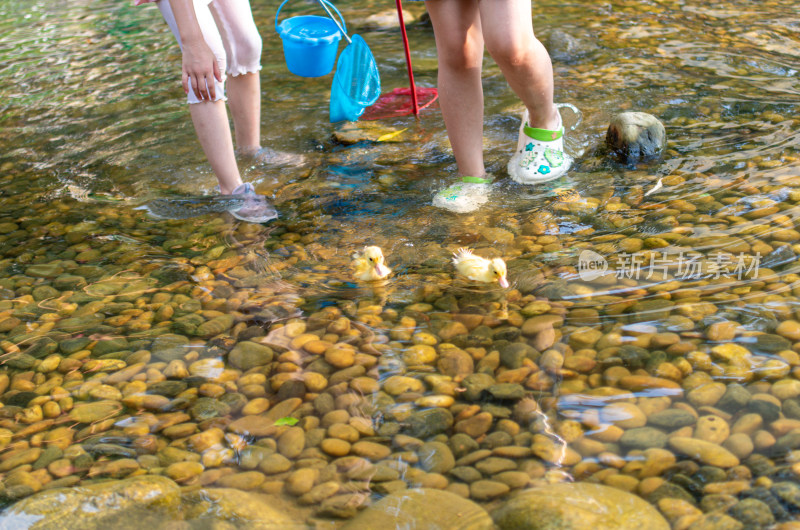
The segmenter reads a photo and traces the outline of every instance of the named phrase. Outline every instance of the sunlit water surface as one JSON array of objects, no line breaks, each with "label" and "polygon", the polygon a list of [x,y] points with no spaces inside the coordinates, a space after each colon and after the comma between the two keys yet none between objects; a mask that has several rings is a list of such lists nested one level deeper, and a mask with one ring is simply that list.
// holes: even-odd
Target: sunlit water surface
[{"label": "sunlit water surface", "polygon": [[[723,469],[715,482],[747,481],[745,488],[722,488],[733,500],[769,496],[772,483],[800,484],[800,342],[798,206],[800,202],[800,20],[794,0],[702,6],[673,1],[536,2],[534,21],[538,37],[553,50],[557,98],[581,108],[584,122],[565,141],[576,162],[567,177],[539,188],[510,182],[503,169],[516,141],[520,105],[488,55],[484,64],[486,161],[497,178],[489,204],[470,216],[444,213],[431,207],[431,196],[456,173],[439,109],[347,127],[364,141],[342,142],[342,126],[327,122],[331,76],[307,80],[288,73],[273,26],[275,5],[253,2],[264,39],[262,136],[265,145],[306,154],[310,167],[276,169],[242,160],[243,177],[275,202],[281,218],[266,225],[241,224],[225,212],[177,220],[154,220],[141,206],[153,199],[212,194],[216,181],[195,139],[179,83],[180,55],[157,9],[123,2],[36,2],[4,0],[0,4],[0,180],[0,345],[5,353],[0,383],[3,497],[8,504],[43,489],[145,474],[166,474],[190,489],[226,485],[281,497],[298,524],[337,524],[397,488],[423,484],[467,496],[491,510],[522,488],[569,480],[605,483],[657,502],[663,484],[678,485],[704,511],[711,505],[699,469]],[[640,165],[622,165],[605,152],[604,137],[611,116],[626,109],[651,113],[665,123],[668,145],[661,159]],[[459,468],[476,466],[477,450],[513,447],[531,448],[509,462],[530,480],[505,480],[478,466],[480,479],[506,486],[482,491],[463,472],[431,471],[415,451],[429,439],[449,444]],[[371,2],[338,2],[350,26],[365,37],[378,61],[385,91],[407,83],[399,31],[365,28],[363,18],[384,7]],[[455,281],[450,255],[462,245],[508,262],[510,290]],[[381,286],[353,282],[349,257],[367,243],[381,246],[395,275]],[[249,415],[274,423],[267,406],[300,420],[306,447],[296,454],[278,444],[289,425],[256,434],[234,422]],[[436,86],[436,58],[431,27],[416,22],[408,28],[418,84]],[[291,473],[312,466],[337,487],[311,505],[285,484]],[[689,458],[666,436],[702,439],[735,455],[736,466]],[[662,447],[676,455],[653,482],[635,464],[650,447]],[[447,410],[454,423],[430,432],[415,431],[408,419],[436,406]],[[249,364],[228,355],[243,341],[270,346],[274,355]],[[288,468],[269,469],[242,457],[253,446],[284,455]],[[356,478],[342,462],[342,458],[371,458],[380,479]],[[76,415],[74,408],[98,401],[123,403],[109,418]],[[698,420],[670,427],[645,418],[665,411],[687,411]],[[90,459],[77,466],[81,449],[101,441],[130,451],[89,451]],[[786,502],[772,512],[778,522],[796,518],[800,507]],[[701,428],[711,415],[731,432],[716,439]],[[489,374],[485,391],[470,392],[472,373]],[[489,424],[473,433],[464,422],[486,412]],[[477,446],[465,449],[453,440],[454,433],[470,432]],[[193,435],[221,436],[203,453]],[[63,446],[46,435],[64,427],[71,433]],[[578,42],[569,52],[563,38],[549,38],[557,28]],[[590,257],[609,273],[596,278],[586,266]],[[54,447],[55,469],[35,451]],[[182,459],[202,464],[189,471],[169,467]],[[163,336],[186,351],[163,354]],[[377,443],[387,449],[370,455],[359,442]],[[169,447],[195,453],[170,461]],[[760,424],[741,426],[746,414],[761,415]],[[178,422],[169,431],[156,424],[166,416]],[[503,397],[490,386],[514,384]],[[256,471],[239,482],[221,477]],[[664,187],[645,196],[661,178]]]}]

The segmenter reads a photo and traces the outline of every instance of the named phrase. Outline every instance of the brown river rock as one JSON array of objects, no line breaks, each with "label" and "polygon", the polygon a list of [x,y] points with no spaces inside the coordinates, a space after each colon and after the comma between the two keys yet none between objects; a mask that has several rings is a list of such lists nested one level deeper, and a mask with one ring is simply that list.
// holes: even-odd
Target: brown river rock
[{"label": "brown river rock", "polygon": [[179,510],[180,494],[178,486],[166,477],[152,476],[142,476],[119,481],[106,482],[80,487],[52,489],[19,502],[0,516],[0,526],[12,528],[22,525],[32,517],[44,519],[35,526],[40,529],[101,529],[125,520],[132,523],[138,519],[139,525],[144,523],[158,525],[175,517]]},{"label": "brown river rock", "polygon": [[491,514],[500,530],[524,528],[539,530],[550,530],[592,528],[615,529],[646,528],[656,530],[668,530],[670,526],[653,506],[635,495],[603,485],[584,483],[554,484],[544,487],[528,489],[516,496]]},{"label": "brown river rock", "polygon": [[492,520],[488,513],[478,505],[455,494],[440,490],[423,488],[406,490],[385,497],[342,526],[342,530],[356,530],[366,528],[391,528],[399,525],[410,528],[428,528],[432,530],[489,530],[493,528]]},{"label": "brown river rock", "polygon": [[736,456],[726,449],[714,443],[699,439],[681,436],[672,436],[668,441],[670,447],[705,464],[717,467],[728,468],[739,465],[739,460]]}]

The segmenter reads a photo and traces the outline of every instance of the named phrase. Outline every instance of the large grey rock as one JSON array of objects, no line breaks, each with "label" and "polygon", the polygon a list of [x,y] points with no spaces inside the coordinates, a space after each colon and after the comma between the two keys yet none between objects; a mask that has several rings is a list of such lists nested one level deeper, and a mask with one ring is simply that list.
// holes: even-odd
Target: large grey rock
[{"label": "large grey rock", "polygon": [[561,483],[525,490],[492,513],[495,522],[501,530],[523,529],[530,530],[581,530],[589,528],[608,530],[625,530],[635,528],[646,528],[650,530],[667,530],[671,527],[655,507],[635,495],[612,487],[589,483]]},{"label": "large grey rock", "polygon": [[397,528],[423,530],[490,530],[494,528],[491,517],[482,507],[453,493],[435,489],[422,488],[401,491],[389,495],[366,509],[344,525],[340,530],[391,529]]},{"label": "large grey rock", "polygon": [[650,114],[641,112],[623,112],[613,117],[607,130],[606,143],[609,149],[623,162],[635,162],[655,158],[661,153],[666,143],[666,134],[664,126],[656,117]]}]

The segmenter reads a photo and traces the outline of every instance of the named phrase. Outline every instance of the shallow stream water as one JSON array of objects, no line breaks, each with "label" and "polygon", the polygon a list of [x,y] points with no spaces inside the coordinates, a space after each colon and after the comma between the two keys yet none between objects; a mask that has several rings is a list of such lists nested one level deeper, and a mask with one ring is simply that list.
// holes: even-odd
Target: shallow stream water
[{"label": "shallow stream water", "polygon": [[[158,475],[180,484],[184,503],[164,517],[189,526],[218,517],[245,526],[253,522],[190,498],[231,487],[265,497],[299,526],[337,527],[392,493],[421,485],[468,498],[491,512],[524,490],[564,482],[594,482],[633,493],[655,506],[674,529],[723,521],[759,528],[795,520],[800,512],[800,157],[800,16],[793,0],[702,5],[674,1],[536,2],[533,27],[553,56],[557,101],[577,105],[584,120],[565,142],[576,163],[568,176],[536,188],[511,183],[503,169],[516,141],[521,106],[488,55],[484,63],[486,161],[496,179],[489,204],[474,214],[456,215],[434,210],[430,198],[456,171],[441,117],[435,105],[420,115],[345,125],[327,123],[331,76],[304,80],[286,70],[271,3],[252,2],[264,40],[262,136],[265,146],[306,154],[308,167],[277,169],[242,159],[243,177],[274,202],[281,216],[267,225],[243,224],[224,212],[173,220],[155,219],[143,207],[148,201],[212,194],[216,181],[195,139],[180,86],[180,53],[156,8],[119,1],[56,2],[0,0],[0,286],[0,496],[8,506],[57,487],[114,489],[112,480]],[[667,147],[659,159],[638,166],[618,163],[603,146],[610,117],[626,109],[653,113],[666,127]],[[385,90],[407,85],[399,30],[372,28],[365,17],[392,6],[348,0],[336,3],[376,56]],[[455,280],[450,257],[461,246],[508,262],[510,289]],[[418,85],[436,86],[436,58],[432,30],[422,21],[408,27]],[[379,286],[352,280],[350,256],[367,244],[381,246],[394,275]],[[423,7],[406,6],[417,19]]]}]

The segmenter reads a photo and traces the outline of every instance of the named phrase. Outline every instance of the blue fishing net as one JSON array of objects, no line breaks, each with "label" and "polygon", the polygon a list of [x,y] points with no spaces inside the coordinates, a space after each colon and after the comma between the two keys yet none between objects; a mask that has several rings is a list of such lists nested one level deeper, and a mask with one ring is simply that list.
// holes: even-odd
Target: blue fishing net
[{"label": "blue fishing net", "polygon": [[373,104],[381,94],[380,78],[376,61],[369,47],[362,37],[358,35],[353,35],[350,43],[339,56],[331,90],[330,113],[330,119],[331,123],[345,120],[356,121],[363,112],[365,108]]}]

